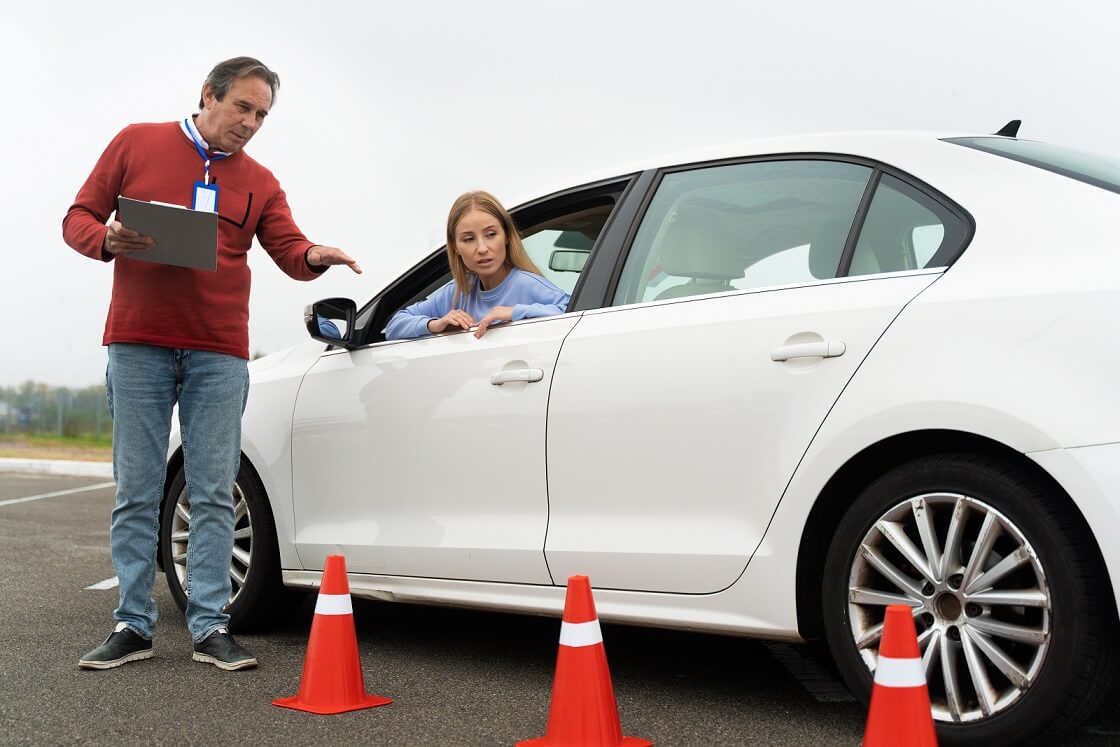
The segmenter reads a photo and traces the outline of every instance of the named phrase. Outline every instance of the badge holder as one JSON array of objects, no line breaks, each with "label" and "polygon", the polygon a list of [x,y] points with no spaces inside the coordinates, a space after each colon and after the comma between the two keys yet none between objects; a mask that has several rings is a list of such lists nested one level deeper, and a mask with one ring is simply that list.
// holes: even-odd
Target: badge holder
[{"label": "badge holder", "polygon": [[197,211],[214,212],[218,211],[218,184],[209,184],[199,181],[194,184],[193,198],[191,208]]}]

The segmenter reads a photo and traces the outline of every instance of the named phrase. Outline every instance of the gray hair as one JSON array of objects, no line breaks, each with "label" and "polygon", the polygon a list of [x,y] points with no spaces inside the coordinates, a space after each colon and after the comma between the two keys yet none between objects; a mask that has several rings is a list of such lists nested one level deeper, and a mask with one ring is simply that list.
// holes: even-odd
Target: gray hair
[{"label": "gray hair", "polygon": [[[210,85],[212,92],[217,100],[222,101],[234,82],[246,77],[256,77],[264,81],[270,86],[273,101],[274,103],[279,86],[279,76],[260,61],[251,57],[241,56],[226,60],[217,64],[211,71],[204,82]],[[204,106],[203,99],[200,95],[199,106],[200,111]]]}]

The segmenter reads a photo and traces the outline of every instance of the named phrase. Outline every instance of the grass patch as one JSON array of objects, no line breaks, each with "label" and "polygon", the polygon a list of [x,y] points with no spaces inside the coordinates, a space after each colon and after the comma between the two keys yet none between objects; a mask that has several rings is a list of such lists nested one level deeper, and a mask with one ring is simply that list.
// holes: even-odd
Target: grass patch
[{"label": "grass patch", "polygon": [[112,439],[111,435],[98,436],[92,435],[74,437],[50,435],[21,435],[11,439],[7,436],[0,436],[2,440],[21,440],[31,446],[42,448],[82,448],[99,449],[105,448],[112,449]]},{"label": "grass patch", "polygon": [[110,461],[112,454],[112,440],[110,436],[98,437],[94,435],[75,437],[69,437],[50,435],[0,434],[0,458],[45,459],[89,461]]}]

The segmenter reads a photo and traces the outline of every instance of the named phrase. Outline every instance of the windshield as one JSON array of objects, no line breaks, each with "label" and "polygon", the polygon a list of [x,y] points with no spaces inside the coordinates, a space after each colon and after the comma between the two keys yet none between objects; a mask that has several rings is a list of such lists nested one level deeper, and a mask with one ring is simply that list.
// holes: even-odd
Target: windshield
[{"label": "windshield", "polygon": [[999,137],[962,137],[945,139],[945,141],[1001,156],[1081,181],[1120,194],[1120,159],[1040,142]]}]

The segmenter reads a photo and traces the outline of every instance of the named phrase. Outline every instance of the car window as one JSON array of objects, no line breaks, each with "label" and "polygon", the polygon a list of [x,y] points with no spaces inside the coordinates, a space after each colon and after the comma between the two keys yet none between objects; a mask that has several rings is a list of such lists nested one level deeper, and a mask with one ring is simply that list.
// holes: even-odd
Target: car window
[{"label": "car window", "polygon": [[[520,230],[524,248],[543,276],[568,293],[572,292],[585,262],[613,206],[611,202],[566,215],[556,217]],[[427,270],[416,273],[423,278],[413,284],[412,294],[397,302],[399,309],[428,297],[452,279],[442,249],[439,253],[442,273],[435,277]]]},{"label": "car window", "polygon": [[668,173],[663,177],[637,231],[615,292],[614,305],[832,278],[837,275],[845,244],[873,169],[866,166],[826,160],[783,160],[719,166]]},{"label": "car window", "polygon": [[540,270],[543,276],[568,293],[572,292],[589,255],[615,203],[611,201],[546,220],[522,229],[522,242],[530,258]]},{"label": "car window", "polygon": [[1087,152],[1047,143],[1000,137],[963,137],[959,138],[948,138],[944,141],[997,155],[1046,170],[1114,192],[1120,193],[1120,159],[1102,154]]},{"label": "car window", "polygon": [[[514,210],[512,214],[527,252],[544,276],[569,293],[575,286],[593,247],[627,183],[623,180],[559,194]],[[359,344],[370,344],[384,340],[383,330],[390,317],[398,310],[427,297],[451,280],[444,247],[440,248],[366,304],[359,312],[355,326],[359,328]]]},{"label": "car window", "polygon": [[853,276],[945,266],[960,244],[965,234],[965,223],[927,195],[893,176],[883,175],[875,191],[858,239],[847,275]]}]

